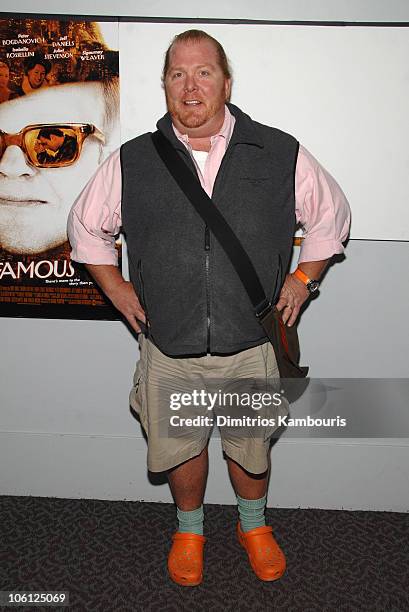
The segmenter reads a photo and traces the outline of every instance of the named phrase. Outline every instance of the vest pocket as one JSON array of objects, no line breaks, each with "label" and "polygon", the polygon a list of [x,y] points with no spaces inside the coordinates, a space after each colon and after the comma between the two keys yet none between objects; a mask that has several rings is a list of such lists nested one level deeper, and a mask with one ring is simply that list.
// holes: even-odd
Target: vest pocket
[{"label": "vest pocket", "polygon": [[137,263],[137,272],[138,282],[140,290],[139,298],[146,317],[146,321],[148,322],[149,318],[147,305],[146,300],[145,291],[142,272],[142,262],[140,258]]},{"label": "vest pocket", "polygon": [[267,296],[273,305],[277,302],[281,289],[283,283],[282,260],[281,255],[279,251],[275,250],[273,256],[273,264],[275,264],[276,272],[271,285],[270,294]]}]

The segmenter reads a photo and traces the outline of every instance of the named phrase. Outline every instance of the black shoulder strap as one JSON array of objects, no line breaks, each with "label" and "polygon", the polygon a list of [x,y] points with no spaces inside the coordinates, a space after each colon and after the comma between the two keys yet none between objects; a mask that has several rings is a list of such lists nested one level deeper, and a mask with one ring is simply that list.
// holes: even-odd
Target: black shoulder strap
[{"label": "black shoulder strap", "polygon": [[208,226],[229,258],[239,277],[254,307],[256,316],[262,320],[267,312],[271,310],[271,305],[266,296],[257,272],[244,248],[234,232],[221,213],[201,186],[191,171],[181,158],[170,142],[159,130],[151,135],[154,145],[160,157],[179,186],[204,221]]}]

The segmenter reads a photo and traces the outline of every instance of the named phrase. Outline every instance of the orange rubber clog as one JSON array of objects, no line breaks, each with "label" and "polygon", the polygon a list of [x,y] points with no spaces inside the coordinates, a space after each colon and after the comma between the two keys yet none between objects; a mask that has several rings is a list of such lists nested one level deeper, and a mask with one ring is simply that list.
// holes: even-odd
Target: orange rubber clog
[{"label": "orange rubber clog", "polygon": [[250,564],[254,572],[260,580],[267,581],[273,581],[279,579],[283,574],[286,568],[286,561],[285,556],[272,534],[272,527],[268,526],[258,527],[247,532],[242,532],[240,522],[237,523],[237,533],[239,542],[247,552]]},{"label": "orange rubber clog", "polygon": [[201,584],[203,577],[203,551],[206,540],[204,536],[192,533],[186,533],[176,532],[172,537],[173,543],[169,554],[167,563],[169,574],[173,581],[182,586],[195,586]]}]

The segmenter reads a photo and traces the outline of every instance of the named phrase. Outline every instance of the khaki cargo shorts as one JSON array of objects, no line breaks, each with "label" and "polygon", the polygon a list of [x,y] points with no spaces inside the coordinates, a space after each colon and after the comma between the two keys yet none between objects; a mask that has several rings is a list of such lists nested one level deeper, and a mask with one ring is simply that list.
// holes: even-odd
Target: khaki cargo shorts
[{"label": "khaki cargo shorts", "polygon": [[[246,470],[256,474],[262,473],[268,469],[268,456],[271,436],[277,428],[278,415],[288,416],[288,403],[283,397],[279,406],[270,406],[267,414],[274,420],[248,428],[221,426],[216,421],[215,411],[206,406],[194,406],[180,410],[170,407],[170,398],[181,397],[181,392],[190,393],[198,388],[207,389],[210,382],[218,381],[217,389],[221,390],[221,384],[227,384],[226,390],[235,390],[235,384],[255,379],[264,383],[267,377],[275,380],[278,386],[278,371],[274,350],[269,342],[228,356],[205,355],[201,357],[173,358],[165,355],[148,339],[141,332],[139,336],[140,358],[137,364],[130,396],[130,404],[137,413],[148,438],[147,464],[150,471],[156,472],[165,471],[200,454],[206,445],[214,426],[219,428],[223,451]],[[183,415],[204,418],[194,426],[186,427],[178,426]],[[254,417],[261,413],[251,410]]]}]

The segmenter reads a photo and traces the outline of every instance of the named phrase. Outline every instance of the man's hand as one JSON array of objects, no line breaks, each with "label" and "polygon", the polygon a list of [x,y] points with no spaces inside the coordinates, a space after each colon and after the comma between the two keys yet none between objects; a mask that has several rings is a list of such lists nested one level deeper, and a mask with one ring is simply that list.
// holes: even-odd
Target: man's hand
[{"label": "man's hand", "polygon": [[276,307],[279,311],[283,311],[282,316],[283,322],[290,326],[294,324],[299,314],[301,306],[308,298],[310,294],[304,283],[291,274],[288,274],[283,285]]},{"label": "man's hand", "polygon": [[131,282],[124,280],[121,284],[116,286],[110,292],[109,298],[117,309],[123,314],[133,329],[138,333],[141,331],[138,319],[146,324],[146,316]]},{"label": "man's hand", "polygon": [[[302,304],[310,297],[310,293],[304,283],[292,274],[288,274],[286,278],[280,294],[279,300],[276,306],[279,311],[283,311],[282,316],[283,322],[290,326],[294,324],[299,314]],[[319,279],[331,259],[327,259],[300,263],[298,267],[311,279]]]},{"label": "man's hand", "polygon": [[146,324],[146,316],[131,282],[124,280],[116,265],[104,265],[90,264],[86,263],[85,266],[88,271],[96,282],[111,301],[117,310],[123,314],[132,328],[136,333],[140,333],[141,329],[137,319]]}]

